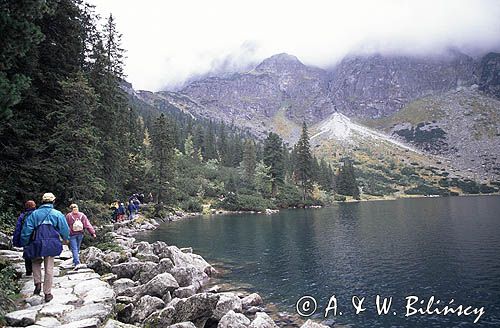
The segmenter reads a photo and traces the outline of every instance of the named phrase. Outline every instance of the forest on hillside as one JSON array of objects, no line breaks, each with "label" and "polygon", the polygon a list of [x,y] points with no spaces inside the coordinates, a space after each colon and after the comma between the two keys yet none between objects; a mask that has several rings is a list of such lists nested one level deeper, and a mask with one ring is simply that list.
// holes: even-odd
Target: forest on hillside
[{"label": "forest on hillside", "polygon": [[343,197],[334,193],[359,197],[352,164],[347,158],[340,170],[334,170],[327,162],[312,157],[305,122],[300,141],[293,147],[287,146],[277,134],[270,133],[265,140],[259,140],[233,126],[200,118],[196,119],[178,110],[145,108],[124,91],[124,60],[126,51],[121,47],[121,36],[111,15],[102,21],[92,6],[80,0],[25,0],[21,1],[1,1],[0,91],[1,117],[0,142],[0,205],[3,225],[10,225],[26,199],[38,199],[43,192],[53,192],[57,198],[56,205],[62,209],[71,202],[102,203],[126,199],[133,193],[153,194],[155,202],[174,208],[199,212],[204,204],[229,210],[250,210],[318,204]]}]

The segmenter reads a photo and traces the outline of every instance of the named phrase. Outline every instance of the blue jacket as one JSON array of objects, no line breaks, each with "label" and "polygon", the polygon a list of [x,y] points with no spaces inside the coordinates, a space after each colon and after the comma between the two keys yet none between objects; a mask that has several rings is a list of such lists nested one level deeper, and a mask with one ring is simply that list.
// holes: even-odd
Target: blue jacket
[{"label": "blue jacket", "polygon": [[[62,244],[59,238],[60,235],[65,240],[69,240],[70,234],[70,230],[64,215],[60,211],[53,209],[53,204],[43,204],[26,219],[21,232],[21,245],[25,246],[25,257],[29,258],[51,256],[59,256],[62,250]],[[35,238],[32,242],[31,238],[32,234],[36,230]]]},{"label": "blue jacket", "polygon": [[32,213],[35,209],[33,208],[34,209],[29,209],[22,212],[18,218],[13,236],[12,242],[13,246],[17,247],[21,247],[21,231],[23,226],[24,220],[28,215]]}]

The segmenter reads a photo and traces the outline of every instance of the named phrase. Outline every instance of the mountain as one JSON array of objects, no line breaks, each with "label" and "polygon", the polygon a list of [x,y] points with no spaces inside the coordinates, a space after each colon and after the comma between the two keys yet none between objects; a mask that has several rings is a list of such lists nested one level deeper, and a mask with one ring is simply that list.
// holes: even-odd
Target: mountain
[{"label": "mountain", "polygon": [[468,86],[476,82],[476,75],[477,65],[471,57],[458,52],[450,52],[444,55],[423,57],[393,56],[384,56],[380,55],[348,57],[343,60],[335,69],[333,78],[330,84],[330,97],[340,111],[350,116],[376,118],[390,115],[398,111],[411,101],[423,97],[442,93],[463,86]]},{"label": "mountain", "polygon": [[[367,56],[347,56],[334,69],[326,70],[305,65],[296,57],[288,54],[279,54],[266,59],[251,70],[226,76],[210,77],[192,82],[178,92],[164,91],[153,93],[146,91],[134,92],[139,99],[157,108],[175,108],[197,118],[207,118],[232,124],[258,137],[263,137],[270,131],[278,132],[291,146],[298,140],[302,121],[306,121],[311,129],[312,143],[316,155],[336,164],[344,155],[355,158],[367,185],[378,185],[375,190],[402,190],[415,184],[430,183],[434,185],[446,177],[487,182],[500,180],[499,141],[499,91],[500,54],[491,53],[481,58],[473,58],[455,50],[439,56],[385,56],[378,54]],[[424,180],[404,179],[409,170]]]}]

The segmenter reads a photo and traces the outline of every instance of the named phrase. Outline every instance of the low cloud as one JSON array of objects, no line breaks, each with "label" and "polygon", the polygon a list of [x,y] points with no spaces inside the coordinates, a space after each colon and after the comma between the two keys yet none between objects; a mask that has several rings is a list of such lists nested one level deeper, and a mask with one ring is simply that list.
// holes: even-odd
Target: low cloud
[{"label": "low cloud", "polygon": [[104,0],[92,0],[98,10],[104,17],[112,12],[123,35],[123,47],[127,49],[126,73],[135,88],[152,90],[175,89],[196,78],[214,74],[246,70],[262,60],[276,53],[286,52],[294,55],[307,64],[326,68],[333,66],[348,53],[382,53],[416,55],[439,54],[451,48],[473,55],[500,50],[500,2],[493,0],[440,0],[332,1],[310,0],[306,1],[256,0],[252,1],[216,0],[211,1],[179,0],[164,2],[150,0],[136,1]]}]

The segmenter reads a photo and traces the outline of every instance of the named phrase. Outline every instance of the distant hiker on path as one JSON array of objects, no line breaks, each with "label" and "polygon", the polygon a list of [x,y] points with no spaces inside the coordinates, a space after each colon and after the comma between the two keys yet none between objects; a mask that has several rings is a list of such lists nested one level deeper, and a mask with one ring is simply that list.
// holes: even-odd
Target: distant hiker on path
[{"label": "distant hiker on path", "polygon": [[126,210],[124,204],[125,203],[120,203],[120,204],[117,210],[116,221],[116,222],[120,222],[124,220],[125,218]]},{"label": "distant hiker on path", "polygon": [[127,207],[128,217],[129,220],[133,219],[134,216],[136,212],[136,207],[133,202],[134,201],[129,201],[129,203]]},{"label": "distant hiker on path", "polygon": [[[24,206],[24,210],[19,216],[16,225],[14,233],[12,242],[13,246],[17,247],[21,247],[21,233],[24,223],[26,219],[36,208],[36,203],[32,200],[28,200]],[[25,257],[24,260],[25,262],[26,276],[32,276],[32,262],[30,258]]]},{"label": "distant hiker on path", "polygon": [[39,295],[41,291],[42,278],[41,271],[42,261],[44,264],[45,272],[43,286],[43,290],[45,298],[45,302],[50,302],[53,298],[51,292],[53,280],[54,257],[60,255],[62,251],[62,245],[60,237],[65,241],[69,241],[69,228],[64,216],[61,212],[53,208],[55,197],[52,193],[45,193],[42,197],[42,205],[30,215],[26,219],[21,232],[21,245],[26,246],[24,250],[24,257],[32,259],[32,268],[35,287],[34,294]]},{"label": "distant hiker on path", "polygon": [[79,257],[79,253],[81,245],[84,235],[84,231],[87,230],[91,234],[93,238],[96,238],[96,234],[95,230],[91,224],[87,217],[84,213],[80,212],[77,204],[71,204],[70,206],[71,212],[67,213],[66,218],[67,223],[70,229],[70,247],[72,252],[73,258],[73,263],[76,269],[78,269],[80,264]]}]

